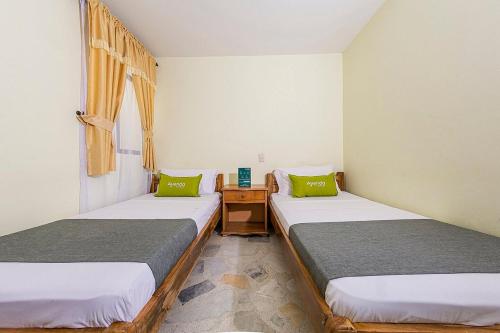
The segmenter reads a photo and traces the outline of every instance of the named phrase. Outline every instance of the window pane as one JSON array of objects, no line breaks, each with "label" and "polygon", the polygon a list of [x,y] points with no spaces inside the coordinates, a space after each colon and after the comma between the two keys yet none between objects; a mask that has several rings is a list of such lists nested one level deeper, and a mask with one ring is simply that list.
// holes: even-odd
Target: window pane
[{"label": "window pane", "polygon": [[132,81],[129,76],[127,77],[122,105],[122,106],[117,123],[117,153],[122,154],[128,154],[141,155],[142,149],[142,132],[139,112],[135,93]]}]

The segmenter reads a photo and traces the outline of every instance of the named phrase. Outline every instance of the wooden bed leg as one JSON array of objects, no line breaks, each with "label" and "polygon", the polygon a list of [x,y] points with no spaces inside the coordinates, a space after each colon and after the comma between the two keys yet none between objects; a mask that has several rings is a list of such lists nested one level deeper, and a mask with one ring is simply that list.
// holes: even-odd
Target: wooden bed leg
[{"label": "wooden bed leg", "polygon": [[337,316],[325,315],[324,322],[325,332],[344,333],[353,333],[357,332],[356,328],[355,328],[350,320],[344,317]]}]

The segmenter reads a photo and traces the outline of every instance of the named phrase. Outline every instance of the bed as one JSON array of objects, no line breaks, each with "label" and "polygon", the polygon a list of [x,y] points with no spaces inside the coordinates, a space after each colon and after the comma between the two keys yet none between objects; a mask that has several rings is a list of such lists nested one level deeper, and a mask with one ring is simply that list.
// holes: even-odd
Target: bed
[{"label": "bed", "polygon": [[[151,193],[120,203],[27,231],[5,236],[0,243],[0,274],[2,282],[0,295],[0,332],[156,332],[195,264],[205,244],[220,218],[220,190],[223,185],[223,177],[220,173],[216,179],[216,193],[189,198],[157,198]],[[157,179],[153,179],[152,192],[156,188]],[[21,260],[16,260],[19,253],[23,254]],[[51,243],[58,245],[51,250]],[[56,261],[54,257],[57,248]]]},{"label": "bed", "polygon": [[[498,262],[499,238],[434,221],[422,216],[374,202],[343,191],[337,197],[321,198],[295,198],[278,194],[278,185],[273,174],[267,174],[266,182],[270,190],[270,217],[277,234],[282,237],[285,251],[295,273],[301,294],[315,329],[319,332],[482,332],[500,331],[500,325],[491,325],[500,321],[500,274]],[[481,273],[465,274],[470,266],[461,267],[460,274],[415,274],[410,270],[416,266],[420,269],[426,268],[417,261],[408,263],[404,261],[385,269],[396,269],[394,274],[376,275],[377,266],[387,264],[377,258],[389,257],[388,251],[399,242],[410,251],[423,251],[419,256],[424,257],[426,251],[438,251],[438,260],[446,259],[446,250],[464,237],[473,242],[482,242],[477,248],[491,255],[492,259],[486,256],[496,268],[491,272],[481,272],[479,263],[468,262]],[[337,179],[340,189],[345,190],[344,173],[337,173]],[[436,229],[447,234],[440,242],[433,239]],[[401,233],[402,237],[388,237],[387,227]],[[413,255],[402,250],[397,256],[403,258]],[[421,248],[421,242],[430,242],[429,246]],[[399,273],[398,269],[406,269],[410,272]],[[366,234],[373,235],[367,241]],[[340,278],[331,278],[339,273]],[[449,322],[466,324],[444,324]],[[420,233],[422,237],[414,237]],[[465,254],[463,261],[467,263]]]}]

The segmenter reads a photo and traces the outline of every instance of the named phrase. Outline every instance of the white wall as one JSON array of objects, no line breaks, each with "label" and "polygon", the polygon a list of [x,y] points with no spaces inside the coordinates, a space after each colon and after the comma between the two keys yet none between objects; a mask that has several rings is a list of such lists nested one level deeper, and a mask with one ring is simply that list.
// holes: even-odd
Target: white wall
[{"label": "white wall", "polygon": [[344,134],[345,167],[348,189],[364,196],[448,222],[500,236],[500,19],[500,0],[432,0],[402,1],[388,0],[344,54]]},{"label": "white wall", "polygon": [[[276,167],[330,163],[342,170],[342,56],[338,54],[322,55],[300,55],[233,57],[199,57],[159,58],[158,87],[156,101],[155,140],[159,166],[177,168],[214,167],[226,172],[226,182],[230,181],[227,173],[236,173],[238,167],[252,167],[252,183],[264,183],[264,174]],[[265,163],[258,163],[258,153],[265,153]]]},{"label": "white wall", "polygon": [[77,213],[79,184],[78,129],[74,114],[79,107],[80,87],[80,39],[78,2],[74,0],[52,0],[48,1],[24,0],[20,1],[9,1],[0,12],[0,32],[2,48],[0,55],[0,122],[1,126],[0,137],[0,235],[13,232],[45,223]]}]

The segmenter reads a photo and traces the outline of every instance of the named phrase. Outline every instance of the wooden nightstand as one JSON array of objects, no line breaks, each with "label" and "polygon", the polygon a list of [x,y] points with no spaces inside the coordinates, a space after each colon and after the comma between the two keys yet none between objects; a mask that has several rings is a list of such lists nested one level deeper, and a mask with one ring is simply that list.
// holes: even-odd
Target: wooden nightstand
[{"label": "wooden nightstand", "polygon": [[236,185],[227,185],[222,188],[223,198],[223,224],[222,235],[248,235],[253,234],[264,235],[268,234],[267,222],[268,188],[264,185],[253,185],[250,187],[239,187]]}]

